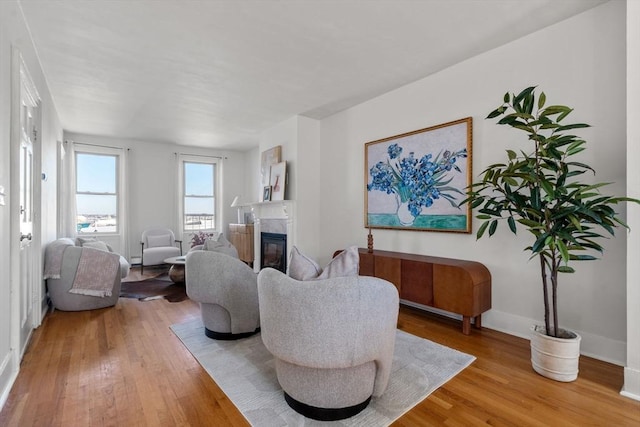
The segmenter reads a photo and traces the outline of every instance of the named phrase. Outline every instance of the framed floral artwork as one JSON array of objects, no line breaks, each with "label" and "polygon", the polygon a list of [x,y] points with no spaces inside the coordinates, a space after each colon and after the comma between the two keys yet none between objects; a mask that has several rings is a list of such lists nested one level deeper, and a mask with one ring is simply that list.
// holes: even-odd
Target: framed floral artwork
[{"label": "framed floral artwork", "polygon": [[469,117],[431,127],[366,143],[365,148],[365,228],[399,229],[425,231],[441,231],[471,233],[471,210],[469,205],[458,206],[466,197],[466,189],[472,182],[472,118]]}]

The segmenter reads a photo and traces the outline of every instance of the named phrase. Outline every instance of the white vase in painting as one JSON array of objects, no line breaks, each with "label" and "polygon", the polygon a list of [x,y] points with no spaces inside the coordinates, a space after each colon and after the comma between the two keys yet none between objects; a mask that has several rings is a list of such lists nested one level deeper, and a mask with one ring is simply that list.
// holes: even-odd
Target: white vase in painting
[{"label": "white vase in painting", "polygon": [[408,202],[400,202],[396,213],[399,221],[402,226],[412,226],[416,218],[410,210]]}]

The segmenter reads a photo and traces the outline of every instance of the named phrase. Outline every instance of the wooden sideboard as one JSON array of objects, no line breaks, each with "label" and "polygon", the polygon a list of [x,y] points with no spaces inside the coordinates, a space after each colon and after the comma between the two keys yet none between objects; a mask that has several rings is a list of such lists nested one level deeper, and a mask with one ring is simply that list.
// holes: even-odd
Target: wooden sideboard
[{"label": "wooden sideboard", "polygon": [[254,258],[254,224],[229,224],[229,241],[237,248],[239,259],[253,266]]},{"label": "wooden sideboard", "polygon": [[463,334],[469,334],[472,318],[476,328],[481,329],[481,314],[491,309],[491,274],[483,264],[471,261],[402,253],[376,250],[370,253],[364,248],[360,248],[360,275],[379,277],[392,283],[397,287],[401,301],[434,308],[461,315],[463,319],[462,330]]}]

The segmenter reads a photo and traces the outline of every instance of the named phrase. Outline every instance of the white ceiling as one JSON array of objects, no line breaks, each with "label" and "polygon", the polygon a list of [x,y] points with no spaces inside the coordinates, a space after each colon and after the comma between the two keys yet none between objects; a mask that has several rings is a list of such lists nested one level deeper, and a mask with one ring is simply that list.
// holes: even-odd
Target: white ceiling
[{"label": "white ceiling", "polygon": [[320,119],[362,102],[603,3],[604,0],[220,0],[19,0],[65,131],[218,148],[242,150],[257,146],[260,132],[296,114]]}]

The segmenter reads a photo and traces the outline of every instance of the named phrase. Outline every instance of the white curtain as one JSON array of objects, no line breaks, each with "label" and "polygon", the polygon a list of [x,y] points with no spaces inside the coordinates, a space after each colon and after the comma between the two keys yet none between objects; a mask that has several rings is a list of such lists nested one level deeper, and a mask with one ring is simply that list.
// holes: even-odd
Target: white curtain
[{"label": "white curtain", "polygon": [[130,220],[129,209],[129,194],[128,190],[129,168],[130,157],[129,153],[130,149],[122,149],[120,161],[119,182],[119,200],[120,204],[119,215],[120,218],[118,220],[120,224],[119,230],[120,236],[120,254],[130,261],[130,250],[127,237],[129,234],[129,224]]},{"label": "white curtain", "polygon": [[60,180],[59,191],[60,196],[58,201],[59,205],[59,237],[75,237],[77,233],[75,186],[75,149],[73,141],[66,141],[61,145],[60,154],[60,161],[59,176]]}]

